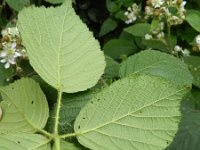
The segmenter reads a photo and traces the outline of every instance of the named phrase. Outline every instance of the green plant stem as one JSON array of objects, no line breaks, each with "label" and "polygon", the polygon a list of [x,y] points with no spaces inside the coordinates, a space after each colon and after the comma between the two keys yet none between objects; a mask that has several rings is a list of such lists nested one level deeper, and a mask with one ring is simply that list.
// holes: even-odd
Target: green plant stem
[{"label": "green plant stem", "polygon": [[168,37],[167,43],[168,41],[168,46],[171,53],[173,49],[172,47],[172,44],[170,38],[171,40],[171,26],[168,22],[167,25],[167,37],[168,35],[167,39]]},{"label": "green plant stem", "polygon": [[56,150],[60,150],[60,144],[59,129],[59,125],[60,111],[61,106],[62,94],[62,89],[60,88],[59,87],[58,92],[57,104],[56,111],[55,121],[54,132],[54,138],[55,146]]},{"label": "green plant stem", "polygon": [[107,87],[109,86],[105,81],[102,76],[100,79],[106,88]]},{"label": "green plant stem", "polygon": [[52,135],[52,134],[46,131],[41,129],[37,129],[37,131],[50,138],[54,137]]},{"label": "green plant stem", "polygon": [[65,134],[60,136],[61,139],[69,138],[70,137],[74,137],[78,135],[81,135],[81,133],[72,133],[68,134]]}]

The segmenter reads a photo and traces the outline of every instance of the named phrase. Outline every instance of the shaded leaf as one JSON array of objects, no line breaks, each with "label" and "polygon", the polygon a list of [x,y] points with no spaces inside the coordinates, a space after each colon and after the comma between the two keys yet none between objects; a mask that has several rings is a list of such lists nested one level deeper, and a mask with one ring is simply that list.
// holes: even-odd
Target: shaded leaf
[{"label": "shaded leaf", "polygon": [[200,12],[198,11],[190,11],[186,16],[186,20],[193,28],[199,32],[200,32],[200,28],[199,24],[200,20]]},{"label": "shaded leaf", "polygon": [[117,21],[111,18],[109,18],[105,20],[102,25],[100,31],[99,36],[102,36],[116,29],[117,27]]},{"label": "shaded leaf", "polygon": [[[60,134],[71,133],[73,132],[73,127],[74,121],[80,111],[85,105],[92,97],[94,92],[91,90],[87,91],[86,91],[73,94],[64,94],[62,98],[62,103],[60,111],[59,130]],[[47,127],[49,131],[53,131],[54,125],[55,119],[54,121],[56,110],[56,105],[55,105],[52,110],[50,116],[51,114],[51,116],[48,122]]]},{"label": "shaded leaf", "polygon": [[125,31],[133,35],[133,36],[144,37],[145,35],[146,34],[150,32],[151,26],[150,24],[144,23],[139,23],[135,24],[124,29],[124,31]]},{"label": "shaded leaf", "polygon": [[167,79],[175,83],[182,85],[191,85],[193,80],[192,76],[189,71],[186,64],[185,64],[178,59],[168,54],[157,51],[151,50],[146,50],[130,57],[125,61],[121,64],[120,70],[120,74],[121,78],[127,77],[137,73],[142,74],[148,74],[162,77]]},{"label": "shaded leaf", "polygon": [[193,84],[198,87],[200,88],[200,57],[196,56],[189,56],[184,58],[184,62],[188,65],[190,71],[193,76]]},{"label": "shaded leaf", "polygon": [[104,74],[104,78],[114,78],[119,77],[119,68],[120,66],[118,62],[111,58],[107,56],[105,57],[106,59],[106,66]]},{"label": "shaded leaf", "polygon": [[30,0],[5,0],[11,8],[12,8],[16,11],[18,11],[22,10],[25,6],[29,6],[30,4]]},{"label": "shaded leaf", "polygon": [[[64,2],[66,0],[44,0],[46,1],[53,4],[59,4]],[[67,0],[70,1],[72,0]]]},{"label": "shaded leaf", "polygon": [[136,52],[137,50],[137,48],[133,42],[131,41],[126,40],[122,39],[113,39],[109,41],[104,45],[103,49],[105,54],[109,56],[114,59],[118,59],[123,55],[127,55],[127,56]]},{"label": "shaded leaf", "polygon": [[199,145],[200,135],[200,111],[196,110],[195,109],[191,107],[189,108],[184,108],[184,107],[182,108],[183,116],[180,125],[179,130],[173,142],[167,149],[168,150],[196,150],[200,149],[200,143]]}]

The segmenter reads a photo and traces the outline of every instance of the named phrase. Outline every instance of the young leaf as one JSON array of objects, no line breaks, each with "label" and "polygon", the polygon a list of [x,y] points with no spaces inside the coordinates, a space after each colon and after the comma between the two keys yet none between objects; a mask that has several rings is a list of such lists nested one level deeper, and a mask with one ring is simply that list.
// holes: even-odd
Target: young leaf
[{"label": "young leaf", "polygon": [[186,57],[185,56],[184,61],[188,66],[190,71],[193,76],[193,84],[198,87],[200,88],[200,57],[196,56],[188,56],[190,57]]},{"label": "young leaf", "polygon": [[30,0],[5,0],[11,8],[12,8],[16,11],[20,11],[21,10],[26,6],[30,5]]},{"label": "young leaf", "polygon": [[144,23],[139,23],[135,24],[131,26],[124,29],[124,31],[125,31],[133,35],[134,36],[140,37],[144,37],[145,35],[146,34],[150,32],[151,26],[150,24]]},{"label": "young leaf", "polygon": [[0,104],[1,107],[3,111],[3,116],[1,121],[0,122],[0,133],[15,132],[32,133],[36,131],[38,129],[42,129],[45,125],[47,121],[49,114],[49,110],[47,102],[45,96],[39,86],[34,80],[30,79],[21,79],[8,86],[0,88],[0,92],[2,96],[3,100]]},{"label": "young leaf", "polygon": [[172,56],[158,51],[150,50],[146,50],[130,57],[125,61],[121,64],[120,73],[121,78],[122,78],[135,74],[139,73],[142,74],[149,74],[162,77],[172,81],[175,83],[182,85],[191,85],[193,80],[192,76],[189,71],[186,64],[185,64],[178,59]]},{"label": "young leaf", "polygon": [[199,24],[200,20],[200,12],[198,11],[191,11],[187,14],[186,19],[186,20],[196,31],[200,32],[200,28]]},{"label": "young leaf", "polygon": [[109,18],[105,20],[101,27],[99,35],[100,37],[116,29],[117,27],[117,21],[111,18]]},{"label": "young leaf", "polygon": [[41,135],[35,134],[27,134],[22,133],[18,134],[0,134],[0,149],[3,150],[36,150],[51,150],[51,148],[50,141],[46,138]]},{"label": "young leaf", "polygon": [[35,70],[47,83],[51,85],[57,89],[62,89],[63,92],[71,93],[85,90],[95,85],[99,79],[103,72],[105,67],[105,63],[103,54],[100,50],[99,44],[94,38],[92,34],[76,14],[73,9],[71,5],[71,1],[66,1],[63,5],[55,8],[32,7],[25,9],[19,13],[18,27],[21,32],[23,43],[25,45],[31,64]]},{"label": "young leaf", "polygon": [[150,49],[148,48],[152,49],[155,49],[160,50],[166,52],[170,51],[169,50],[166,44],[162,41],[158,39],[151,39],[147,40],[143,38],[142,41],[142,45],[143,43],[146,47],[146,49]]},{"label": "young leaf", "polygon": [[170,144],[178,128],[178,124],[180,120],[180,113],[179,108],[181,99],[189,90],[185,87],[179,87],[164,79],[159,77],[143,75],[137,75],[120,80],[116,82],[96,95],[91,100],[81,111],[75,122],[75,129],[78,140],[81,144],[93,150],[117,150],[115,149],[126,150],[136,149],[143,150],[162,150]]},{"label": "young leaf", "polygon": [[133,42],[134,41],[130,41],[122,39],[113,39],[109,41],[104,45],[103,49],[105,54],[109,56],[114,59],[118,59],[123,55],[129,55],[135,53],[137,50],[137,48]]}]

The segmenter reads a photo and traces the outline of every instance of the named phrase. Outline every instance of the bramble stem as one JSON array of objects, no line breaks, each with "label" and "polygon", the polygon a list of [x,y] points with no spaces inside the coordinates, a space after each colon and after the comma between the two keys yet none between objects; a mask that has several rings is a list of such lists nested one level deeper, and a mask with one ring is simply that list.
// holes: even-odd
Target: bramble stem
[{"label": "bramble stem", "polygon": [[70,134],[65,134],[60,136],[61,139],[69,138],[70,137],[74,137],[81,134],[82,133],[68,133]]},{"label": "bramble stem", "polygon": [[55,121],[54,132],[54,138],[55,146],[56,150],[60,150],[60,143],[59,130],[59,126],[60,112],[61,107],[62,93],[62,89],[60,88],[59,87],[58,92],[57,104],[56,111]]}]

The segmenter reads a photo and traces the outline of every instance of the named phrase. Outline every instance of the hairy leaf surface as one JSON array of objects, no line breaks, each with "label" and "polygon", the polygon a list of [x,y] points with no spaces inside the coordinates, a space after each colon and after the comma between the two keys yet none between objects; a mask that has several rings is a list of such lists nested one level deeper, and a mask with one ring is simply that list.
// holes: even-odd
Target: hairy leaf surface
[{"label": "hairy leaf surface", "polygon": [[110,87],[105,89],[92,98],[91,100],[81,111],[75,122],[75,130],[77,134],[78,141],[83,145],[93,150],[162,150],[170,144],[178,128],[178,122],[179,124],[181,114],[179,110],[180,106],[180,102],[182,98],[189,90],[185,87],[179,87],[164,79],[155,76],[139,75],[141,76],[135,75],[135,76],[123,79],[113,83]]},{"label": "hairy leaf surface", "polygon": [[48,139],[42,136],[43,135],[31,134],[24,134],[20,133],[22,134],[4,134],[0,135],[0,149],[3,150],[51,150],[50,144]]},{"label": "hairy leaf surface", "polygon": [[33,133],[34,132],[38,129],[42,129],[45,125],[47,121],[49,114],[49,110],[47,102],[45,96],[39,86],[34,80],[30,79],[21,79],[8,86],[4,87],[1,87],[0,90],[3,100],[0,104],[3,110],[3,117],[1,121],[0,122],[0,133],[15,132]]},{"label": "hairy leaf surface", "polygon": [[121,78],[122,78],[135,74],[139,73],[140,74],[149,74],[162,77],[181,85],[191,85],[193,80],[192,76],[189,71],[186,64],[185,64],[178,59],[174,57],[164,53],[158,51],[150,50],[146,50],[130,57],[125,61],[121,64],[120,73]]},{"label": "hairy leaf surface", "polygon": [[71,1],[66,1],[62,6],[54,8],[53,7],[49,8],[39,7],[41,8],[32,7],[25,9],[19,13],[18,27],[21,32],[23,43],[26,47],[30,62],[33,67],[44,80],[49,84],[56,88],[56,89],[61,88],[64,92],[71,93],[85,90],[95,85],[102,74],[105,67],[105,63],[103,54],[100,50],[99,43],[94,38],[92,34],[75,13],[71,5]]},{"label": "hairy leaf surface", "polygon": [[[79,150],[81,149],[77,147],[73,144],[65,141],[61,141],[60,144],[61,145],[61,149],[59,150]],[[56,150],[54,146],[53,149],[54,150]]]}]

